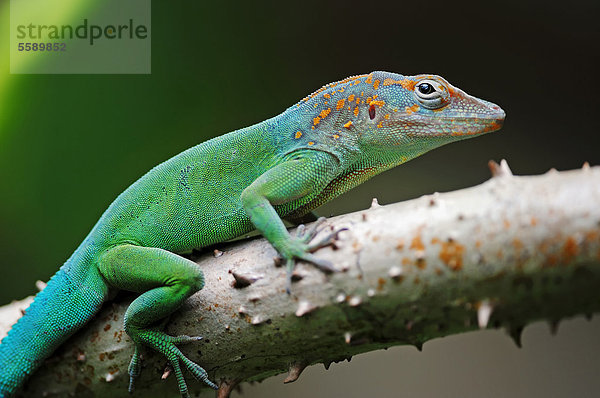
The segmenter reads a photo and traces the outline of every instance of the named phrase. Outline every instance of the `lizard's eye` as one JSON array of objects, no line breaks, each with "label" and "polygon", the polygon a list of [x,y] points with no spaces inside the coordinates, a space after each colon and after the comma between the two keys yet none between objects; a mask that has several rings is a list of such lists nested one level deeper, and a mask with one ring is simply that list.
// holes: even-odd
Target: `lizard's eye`
[{"label": "lizard's eye", "polygon": [[414,92],[416,98],[425,108],[432,109],[438,109],[446,105],[449,98],[449,92],[445,85],[433,79],[426,79],[416,83]]},{"label": "lizard's eye", "polygon": [[427,83],[422,83],[417,86],[419,93],[425,95],[433,93],[435,90],[431,84]]}]

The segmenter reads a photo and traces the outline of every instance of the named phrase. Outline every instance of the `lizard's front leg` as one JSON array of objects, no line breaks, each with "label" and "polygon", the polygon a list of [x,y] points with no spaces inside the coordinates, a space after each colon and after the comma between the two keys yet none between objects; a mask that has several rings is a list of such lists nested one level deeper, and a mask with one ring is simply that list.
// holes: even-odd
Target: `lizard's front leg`
[{"label": "lizard's front leg", "polygon": [[129,391],[133,391],[135,378],[140,374],[139,352],[142,345],[148,346],[164,355],[172,365],[182,397],[188,397],[187,386],[180,367],[181,363],[198,379],[216,390],[217,386],[209,380],[205,370],[185,356],[177,347],[178,344],[201,339],[200,337],[180,336],[174,337],[166,334],[156,326],[159,321],[173,313],[190,296],[202,288],[204,284],[203,273],[195,263],[166,250],[132,245],[120,245],[110,249],[101,256],[98,267],[104,278],[110,285],[119,289],[143,293],[131,303],[125,314],[124,325],[126,331],[135,344],[135,351],[129,367],[130,381]]},{"label": "lizard's front leg", "polygon": [[297,259],[308,261],[327,273],[337,271],[330,262],[318,258],[310,253],[323,244],[310,245],[310,241],[316,234],[316,230],[310,230],[305,233],[301,232],[299,236],[293,237],[289,234],[282,220],[273,206],[294,202],[300,206],[314,198],[335,176],[339,163],[333,155],[318,151],[308,151],[303,153],[299,153],[293,158],[277,165],[263,174],[242,192],[241,198],[242,204],[251,221],[257,229],[273,246],[285,261],[287,268],[287,291],[290,292],[291,284],[291,274]]}]

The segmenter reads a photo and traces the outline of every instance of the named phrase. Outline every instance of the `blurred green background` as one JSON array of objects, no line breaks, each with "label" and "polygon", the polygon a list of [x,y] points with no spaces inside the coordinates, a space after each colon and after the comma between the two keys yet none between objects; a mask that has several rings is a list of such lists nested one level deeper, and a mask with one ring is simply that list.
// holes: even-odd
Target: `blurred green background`
[{"label": "blurred green background", "polygon": [[[585,161],[600,165],[598,72],[600,68],[600,1],[528,2],[510,0],[501,2],[403,1],[206,2],[156,1],[152,3],[152,75],[10,75],[8,65],[8,1],[0,2],[0,142],[0,304],[34,293],[34,280],[47,280],[73,251],[113,199],[132,182],[156,164],[201,141],[271,117],[327,82],[374,70],[388,70],[406,74],[437,73],[469,93],[499,104],[508,114],[502,131],[438,149],[372,180],[320,209],[323,215],[346,213],[367,207],[375,196],[383,205],[437,191],[448,191],[480,183],[488,178],[487,160],[506,158],[515,174],[538,174],[554,167],[560,170],[578,168]],[[590,323],[576,322],[562,328],[558,338],[545,340],[545,328],[535,327],[526,330],[524,351],[509,346],[507,337],[491,332],[456,337],[426,344],[424,353],[408,355],[409,347],[361,357],[374,359],[366,364],[332,365],[355,372],[344,378],[330,374],[302,377],[297,386],[278,389],[267,383],[249,388],[247,396],[364,396],[356,382],[370,391],[381,387],[380,396],[401,396],[397,391],[413,391],[405,396],[595,396],[600,387],[600,324],[596,319]],[[384,373],[397,368],[392,387],[383,387]],[[448,349],[436,357],[427,350],[438,343]],[[528,349],[528,332],[533,342],[548,341],[536,351]],[[576,330],[566,339],[564,329]],[[336,389],[321,387],[324,382]]]}]

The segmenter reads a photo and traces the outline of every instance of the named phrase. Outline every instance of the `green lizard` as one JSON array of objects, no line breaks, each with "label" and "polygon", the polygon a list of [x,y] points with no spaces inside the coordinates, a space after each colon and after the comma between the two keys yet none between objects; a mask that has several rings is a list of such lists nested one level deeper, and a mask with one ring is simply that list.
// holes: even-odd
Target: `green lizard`
[{"label": "green lizard", "polygon": [[250,127],[232,132],[192,147],[152,169],[117,197],[78,248],[54,276],[0,344],[0,397],[12,396],[35,369],[66,339],[93,317],[112,290],[122,289],[141,293],[126,310],[124,328],[134,343],[134,353],[129,367],[130,391],[140,370],[140,346],[148,346],[164,355],[171,362],[182,397],[189,396],[181,365],[212,388],[216,388],[202,368],[182,354],[177,344],[200,339],[186,336],[171,337],[155,326],[204,285],[203,274],[196,264],[178,254],[231,239],[257,228],[287,262],[288,278],[296,260],[307,261],[326,271],[334,271],[334,266],[310,254],[324,242],[313,243],[315,228],[299,237],[291,237],[281,219],[301,220],[317,207],[375,175],[447,143],[498,130],[506,115],[497,105],[468,95],[436,75],[405,76],[386,72],[373,72],[326,85],[277,116]]}]

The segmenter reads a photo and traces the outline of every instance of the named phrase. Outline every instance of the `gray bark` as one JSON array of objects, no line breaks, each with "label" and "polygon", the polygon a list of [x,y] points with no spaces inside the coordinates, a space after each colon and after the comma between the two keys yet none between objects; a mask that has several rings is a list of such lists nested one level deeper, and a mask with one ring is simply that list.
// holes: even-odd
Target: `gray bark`
[{"label": "gray bark", "polygon": [[[319,249],[317,256],[332,261],[340,272],[328,276],[306,263],[298,264],[291,295],[285,294],[285,269],[274,266],[275,251],[264,239],[256,238],[219,245],[193,258],[205,272],[206,286],[173,315],[167,326],[168,334],[204,335],[204,340],[181,347],[183,351],[207,370],[212,380],[221,384],[221,397],[240,381],[260,380],[290,370],[286,381],[294,381],[306,365],[346,360],[356,354],[402,344],[421,345],[429,339],[485,327],[504,327],[518,343],[524,325],[543,318],[556,325],[563,318],[579,314],[589,315],[600,310],[600,167],[564,172],[553,171],[540,176],[513,176],[505,163],[491,166],[494,178],[478,186],[449,193],[436,194],[386,206],[373,205],[370,209],[329,219],[323,234],[343,228],[335,248]],[[127,396],[127,366],[134,347],[122,328],[123,313],[134,296],[123,294],[107,305],[94,320],[56,352],[25,386],[25,396]],[[136,395],[179,396],[172,376],[162,383],[166,360],[148,351]],[[18,308],[27,306],[28,300],[0,308],[0,338],[20,315]],[[191,393],[205,388],[186,374]]]}]

